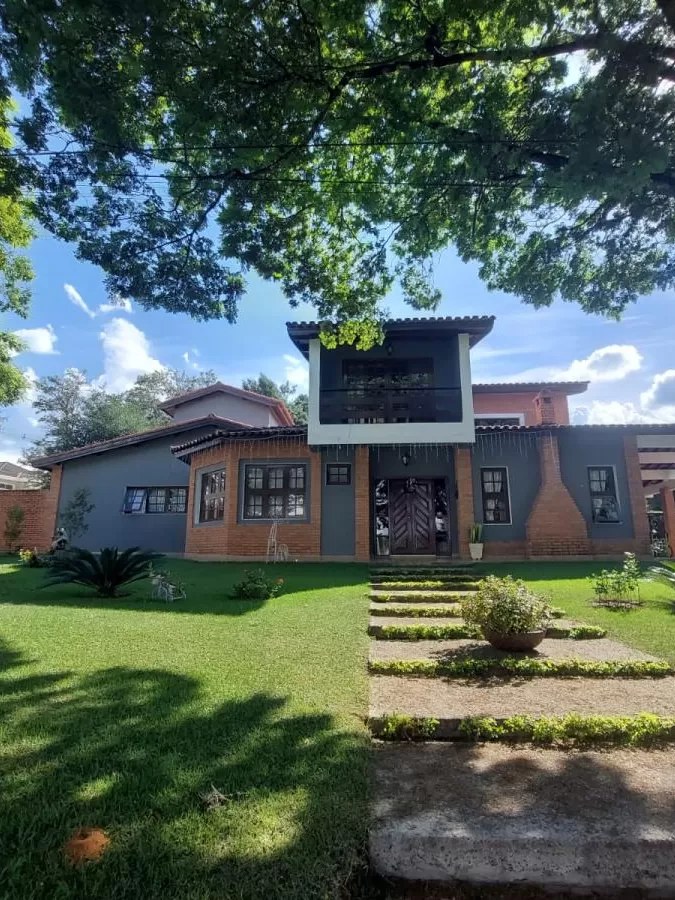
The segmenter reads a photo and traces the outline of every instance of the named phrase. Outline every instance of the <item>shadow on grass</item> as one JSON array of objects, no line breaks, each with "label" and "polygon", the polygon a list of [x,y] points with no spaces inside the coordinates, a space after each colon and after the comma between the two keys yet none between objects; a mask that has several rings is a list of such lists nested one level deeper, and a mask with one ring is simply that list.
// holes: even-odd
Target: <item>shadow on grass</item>
[{"label": "shadow on grass", "polygon": [[182,560],[164,559],[159,568],[167,570],[185,584],[187,599],[170,603],[151,599],[151,585],[146,579],[122,589],[122,595],[113,599],[99,597],[93,590],[76,585],[44,586],[49,569],[30,569],[19,567],[8,569],[0,574],[0,602],[15,605],[35,605],[195,614],[238,616],[245,615],[260,608],[270,601],[256,600],[239,600],[232,597],[234,585],[244,577],[245,572],[260,569],[272,580],[282,577],[283,583],[279,599],[290,598],[294,594],[326,590],[339,591],[340,587],[367,586],[368,568],[359,564],[309,563],[262,564],[258,562],[248,563],[205,563]]},{"label": "shadow on grass", "polygon": [[[368,746],[364,733],[338,728],[331,716],[319,714],[284,715],[288,699],[263,693],[212,705],[202,698],[197,680],[169,671],[110,667],[64,682],[66,674],[43,675],[41,681],[0,679],[0,717],[5,751],[0,760],[0,781],[5,782],[0,801],[0,878],[3,900],[118,898],[163,898],[338,898],[365,842]],[[71,869],[63,860],[62,847],[73,831],[82,826],[101,827],[112,837],[109,849],[98,862]],[[227,799],[221,807],[208,812],[200,796],[215,786]],[[14,722],[2,717],[18,711]]]}]

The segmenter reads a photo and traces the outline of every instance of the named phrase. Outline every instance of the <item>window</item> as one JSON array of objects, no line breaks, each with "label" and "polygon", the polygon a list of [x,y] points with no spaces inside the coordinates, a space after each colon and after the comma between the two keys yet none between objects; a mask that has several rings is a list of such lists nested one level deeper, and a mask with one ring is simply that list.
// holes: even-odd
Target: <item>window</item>
[{"label": "window", "polygon": [[244,486],[243,519],[306,519],[306,465],[302,465],[246,465],[243,478]]},{"label": "window", "polygon": [[199,523],[223,520],[224,516],[225,498],[226,472],[224,468],[201,473],[200,500],[198,519]]},{"label": "window", "polygon": [[474,416],[474,427],[505,426],[518,426],[524,424],[524,415],[519,413],[507,414],[497,414],[486,413],[482,414],[478,414]]},{"label": "window", "polygon": [[343,361],[343,391],[338,394],[345,401],[342,413],[347,423],[421,422],[433,420],[433,391],[434,385],[433,362],[431,358],[417,359],[349,360]]},{"label": "window", "polygon": [[588,467],[588,473],[592,512],[592,520],[596,523],[618,523],[620,519],[620,513],[617,495],[615,472],[612,466],[605,467]]},{"label": "window", "polygon": [[132,514],[185,513],[187,508],[187,488],[181,487],[142,488],[136,487],[130,487],[126,489],[123,509],[124,513]]},{"label": "window", "polygon": [[510,512],[510,503],[507,470],[505,466],[497,468],[481,468],[481,478],[483,509],[483,521],[487,524],[510,524],[511,519]]},{"label": "window", "polygon": [[351,464],[328,464],[326,468],[326,485],[349,485],[351,482]]}]

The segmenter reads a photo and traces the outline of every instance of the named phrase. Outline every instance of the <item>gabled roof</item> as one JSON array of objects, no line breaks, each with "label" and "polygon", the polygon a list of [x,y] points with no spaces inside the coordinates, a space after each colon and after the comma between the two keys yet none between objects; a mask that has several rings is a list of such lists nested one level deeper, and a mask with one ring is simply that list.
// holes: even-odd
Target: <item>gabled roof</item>
[{"label": "gabled roof", "polygon": [[213,394],[222,393],[234,396],[267,406],[274,411],[283,424],[292,425],[294,421],[292,416],[283,401],[254,392],[228,385],[221,382],[217,382],[212,385],[183,394],[169,399],[159,406],[167,414],[172,415],[177,407],[184,404]]},{"label": "gabled roof", "polygon": [[213,415],[201,417],[122,436],[114,439],[92,443],[74,449],[37,458],[30,462],[36,468],[49,469],[54,465],[66,461],[99,454],[113,450],[141,444],[163,437],[182,433],[203,427],[227,428],[231,430],[248,431],[250,426],[236,421]]},{"label": "gabled roof", "polygon": [[194,453],[213,446],[217,446],[233,440],[259,441],[263,440],[296,439],[307,438],[307,425],[294,425],[292,426],[284,426],[260,428],[255,427],[249,428],[244,432],[235,430],[219,429],[212,434],[203,435],[189,441],[171,447],[171,452],[175,455],[188,461],[190,456]]},{"label": "gabled roof", "polygon": [[529,393],[544,390],[568,394],[578,394],[586,391],[590,381],[552,382],[524,382],[482,383],[472,384],[472,390],[474,394],[483,393]]},{"label": "gabled roof", "polygon": [[[421,336],[421,334],[436,335],[443,333],[469,333],[471,348],[491,331],[495,320],[495,316],[476,316],[474,317],[422,317],[390,319],[381,323],[386,335],[400,334]],[[309,354],[309,340],[317,338],[325,323],[319,322],[286,322],[287,330],[290,338],[301,353],[307,358]]]},{"label": "gabled roof", "polygon": [[0,464],[0,474],[4,474],[13,477],[19,477],[23,475],[30,477],[34,477],[35,473],[30,469],[18,465],[8,461],[2,461]]}]

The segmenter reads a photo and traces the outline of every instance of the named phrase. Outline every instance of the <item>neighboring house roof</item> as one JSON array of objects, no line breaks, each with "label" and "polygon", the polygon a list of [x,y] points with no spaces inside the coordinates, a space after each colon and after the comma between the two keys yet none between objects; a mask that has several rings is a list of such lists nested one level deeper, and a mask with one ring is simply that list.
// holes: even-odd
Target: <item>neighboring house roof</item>
[{"label": "neighboring house roof", "polygon": [[201,417],[118,437],[110,440],[92,443],[78,448],[37,458],[31,461],[32,465],[37,468],[48,469],[59,463],[83,457],[100,454],[112,450],[142,444],[165,436],[176,435],[202,427],[227,428],[240,431],[249,430],[250,426],[233,420],[213,415]]},{"label": "neighboring house roof", "polygon": [[2,474],[13,477],[18,477],[25,476],[29,478],[33,477],[36,474],[32,470],[8,461],[2,461],[0,464],[0,474]]},{"label": "neighboring house roof", "polygon": [[204,435],[186,442],[171,447],[172,454],[187,460],[194,453],[213,446],[217,446],[233,440],[278,440],[282,438],[307,438],[307,425],[302,425],[285,426],[260,428],[253,427],[246,429],[245,434],[236,430],[219,429],[212,434]]},{"label": "neighboring house roof", "polygon": [[[386,334],[419,334],[425,331],[434,334],[441,332],[454,333],[469,333],[471,348],[491,331],[495,320],[495,316],[476,316],[474,317],[451,317],[403,318],[386,320],[381,324]],[[286,322],[289,336],[300,352],[307,358],[309,354],[309,341],[318,337],[325,323],[317,322]]]},{"label": "neighboring house roof", "polygon": [[675,423],[657,423],[649,424],[641,423],[619,424],[581,424],[571,425],[555,424],[508,425],[477,426],[475,430],[477,434],[501,432],[531,432],[555,430],[556,431],[585,430],[600,431],[604,429],[639,434],[660,433],[675,434]]},{"label": "neighboring house roof", "polygon": [[529,393],[544,390],[568,394],[578,394],[586,391],[590,381],[575,381],[573,382],[526,382],[482,383],[472,384],[472,390],[474,394],[485,393]]},{"label": "neighboring house roof", "polygon": [[178,406],[213,394],[222,393],[234,396],[267,406],[274,411],[283,424],[292,425],[295,421],[283,401],[264,395],[225,384],[221,382],[217,382],[212,385],[183,394],[167,400],[158,407],[171,416]]}]

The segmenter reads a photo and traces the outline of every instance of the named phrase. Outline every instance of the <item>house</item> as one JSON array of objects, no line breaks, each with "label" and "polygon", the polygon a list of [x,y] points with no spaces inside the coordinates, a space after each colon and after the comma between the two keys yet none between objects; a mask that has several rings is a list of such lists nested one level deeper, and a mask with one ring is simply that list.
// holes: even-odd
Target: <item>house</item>
[{"label": "house", "polygon": [[40,486],[40,476],[35,471],[8,461],[0,461],[0,491],[5,491],[38,489]]},{"label": "house", "polygon": [[[105,545],[141,546],[197,558],[265,558],[271,525],[277,521],[279,536],[293,559],[358,559],[410,557],[467,558],[470,524],[484,524],[485,557],[511,559],[556,556],[614,556],[628,550],[647,555],[650,545],[641,460],[655,449],[675,448],[675,425],[571,426],[567,399],[586,390],[587,382],[471,384],[471,349],[493,329],[493,316],[390,320],[385,326],[385,343],[363,353],[348,345],[326,350],[319,338],[320,324],[310,322],[288,323],[288,336],[310,364],[308,426],[295,425],[283,402],[220,384],[169,400],[163,407],[171,421],[164,427],[36,460],[34,465],[52,471],[51,503],[58,516],[78,488],[88,488],[95,506],[80,544],[93,550]],[[675,540],[675,508],[671,490],[672,533]]]}]

